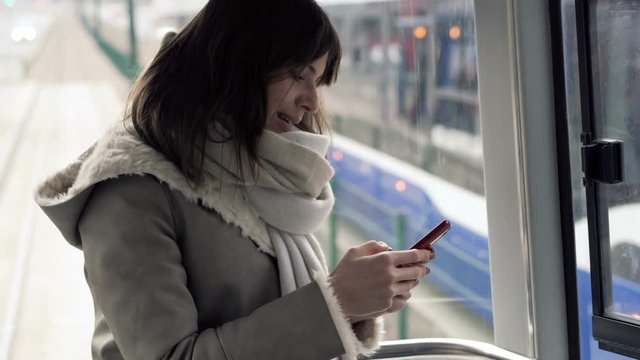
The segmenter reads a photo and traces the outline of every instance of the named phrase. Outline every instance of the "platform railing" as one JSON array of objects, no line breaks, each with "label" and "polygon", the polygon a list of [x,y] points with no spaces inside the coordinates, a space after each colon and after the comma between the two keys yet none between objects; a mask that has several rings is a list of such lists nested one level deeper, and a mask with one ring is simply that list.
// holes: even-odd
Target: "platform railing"
[{"label": "platform railing", "polygon": [[506,360],[535,360],[532,358],[526,357],[506,350],[491,344],[478,341],[446,338],[427,338],[423,339],[414,339],[390,341],[382,342],[379,350],[374,355],[358,357],[360,360],[377,359],[392,359],[412,357],[445,356],[468,356],[472,359],[476,358],[483,359]]}]

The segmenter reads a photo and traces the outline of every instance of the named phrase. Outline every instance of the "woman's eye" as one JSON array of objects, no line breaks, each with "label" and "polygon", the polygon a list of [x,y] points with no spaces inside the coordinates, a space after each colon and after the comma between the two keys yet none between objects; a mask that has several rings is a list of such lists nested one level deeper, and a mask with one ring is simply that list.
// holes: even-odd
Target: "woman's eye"
[{"label": "woman's eye", "polygon": [[295,75],[295,80],[298,81],[303,81],[304,79],[304,77],[300,75]]}]

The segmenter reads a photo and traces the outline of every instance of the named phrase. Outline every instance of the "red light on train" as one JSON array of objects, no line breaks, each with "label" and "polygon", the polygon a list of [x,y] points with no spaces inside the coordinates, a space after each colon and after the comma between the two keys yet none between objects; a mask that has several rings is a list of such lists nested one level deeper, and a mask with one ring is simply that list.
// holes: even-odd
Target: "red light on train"
[{"label": "red light on train", "polygon": [[449,35],[452,40],[456,40],[460,38],[461,34],[461,28],[458,26],[452,26],[449,30]]},{"label": "red light on train", "polygon": [[428,29],[424,26],[417,26],[416,28],[415,26],[413,33],[415,38],[420,39],[422,39],[426,37],[428,33]]},{"label": "red light on train", "polygon": [[333,152],[332,156],[334,160],[339,161],[343,159],[344,155],[345,154],[341,151],[337,150]]},{"label": "red light on train", "polygon": [[406,190],[406,186],[407,187],[405,182],[401,180],[398,180],[395,184],[395,189],[399,192],[403,192]]}]

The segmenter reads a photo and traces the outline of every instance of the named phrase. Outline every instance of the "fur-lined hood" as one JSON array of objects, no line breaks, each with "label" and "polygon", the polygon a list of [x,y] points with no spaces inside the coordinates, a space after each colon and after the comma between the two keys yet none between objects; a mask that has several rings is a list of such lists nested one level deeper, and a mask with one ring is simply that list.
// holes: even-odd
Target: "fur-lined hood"
[{"label": "fur-lined hood", "polygon": [[78,248],[83,248],[77,226],[80,217],[94,185],[104,180],[125,175],[152,175],[172,188],[182,193],[188,200],[201,203],[205,206],[218,212],[226,222],[239,226],[243,234],[253,240],[263,252],[274,255],[266,225],[247,203],[246,194],[242,191],[227,191],[221,192],[219,188],[208,186],[193,187],[175,165],[154,149],[142,142],[133,129],[123,123],[119,123],[107,131],[105,135],[68,166],[46,179],[36,190],[35,199],[37,203],[58,228],[69,243]]}]

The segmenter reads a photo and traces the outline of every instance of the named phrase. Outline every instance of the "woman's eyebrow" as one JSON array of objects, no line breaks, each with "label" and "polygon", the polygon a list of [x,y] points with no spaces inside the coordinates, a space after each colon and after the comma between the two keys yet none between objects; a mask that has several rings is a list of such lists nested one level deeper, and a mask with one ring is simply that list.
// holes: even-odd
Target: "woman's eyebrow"
[{"label": "woman's eyebrow", "polygon": [[312,66],[314,65],[308,65],[309,70],[310,69],[313,74],[316,74],[317,73],[316,69]]}]

